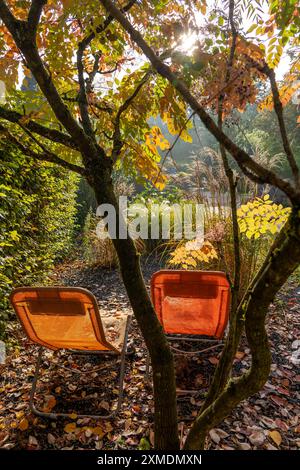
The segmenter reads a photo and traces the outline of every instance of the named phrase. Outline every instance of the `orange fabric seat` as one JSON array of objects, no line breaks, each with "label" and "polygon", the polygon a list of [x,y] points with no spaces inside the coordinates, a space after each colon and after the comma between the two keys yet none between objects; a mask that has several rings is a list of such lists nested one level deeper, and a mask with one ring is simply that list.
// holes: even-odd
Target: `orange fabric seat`
[{"label": "orange fabric seat", "polygon": [[197,271],[169,270],[162,270],[153,275],[151,281],[151,295],[153,304],[157,315],[164,329],[167,334],[178,334],[201,335],[209,336],[218,339],[222,339],[228,320],[230,302],[230,285],[225,274],[221,272]]},{"label": "orange fabric seat", "polygon": [[101,319],[96,299],[89,291],[82,288],[68,287],[27,287],[15,289],[11,295],[11,302],[28,337],[34,342],[53,350],[60,349],[72,349],[86,351],[110,351],[121,352],[125,333],[127,315],[121,315],[122,318],[107,318]]}]

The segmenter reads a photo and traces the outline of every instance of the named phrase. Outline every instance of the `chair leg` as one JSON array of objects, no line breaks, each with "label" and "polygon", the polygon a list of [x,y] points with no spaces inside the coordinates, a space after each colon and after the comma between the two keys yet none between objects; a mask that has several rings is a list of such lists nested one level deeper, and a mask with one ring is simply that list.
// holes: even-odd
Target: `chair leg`
[{"label": "chair leg", "polygon": [[[120,358],[121,359],[120,366],[117,407],[110,413],[106,415],[75,414],[77,418],[105,419],[110,419],[116,416],[120,411],[123,399],[124,385],[125,366],[127,346],[129,329],[131,321],[131,317],[128,317],[126,327],[123,346]],[[30,394],[30,399],[29,404],[31,412],[38,416],[52,419],[56,419],[59,417],[71,418],[72,413],[64,413],[44,412],[36,408],[34,404],[34,400],[36,388],[39,377],[39,373],[42,361],[42,356],[44,348],[42,346],[39,350],[34,377]]]},{"label": "chair leg", "polygon": [[34,403],[34,399],[37,383],[39,376],[40,367],[42,362],[43,347],[39,347],[38,357],[36,363],[35,372],[30,393],[29,407],[30,407],[31,412],[40,416],[42,416],[40,411],[35,407]]},{"label": "chair leg", "polygon": [[[201,350],[191,351],[185,351],[178,348],[176,348],[170,344],[170,348],[174,353],[176,355],[195,355],[200,354],[224,345],[224,343],[222,342],[218,342],[218,344],[216,344]],[[146,358],[146,369],[145,376],[146,382],[149,382],[150,360],[150,356],[148,351],[147,349]],[[180,393],[189,394],[193,394],[197,393],[197,390],[185,390],[177,389],[177,392]],[[184,338],[181,340],[187,341],[188,339],[189,338]],[[176,339],[178,341],[180,341],[180,338]],[[197,341],[197,342],[201,342],[201,339]]]},{"label": "chair leg", "polygon": [[124,385],[125,365],[127,348],[128,339],[128,335],[131,322],[131,316],[128,316],[127,319],[126,327],[125,331],[124,340],[121,356],[120,372],[119,381],[119,392],[116,411],[115,409],[114,413],[115,415],[119,413],[122,403],[123,399]]},{"label": "chair leg", "polygon": [[171,350],[175,352],[175,354],[188,355],[195,355],[200,354],[219,347],[224,345],[225,344],[221,342],[217,344],[204,349],[193,351],[188,351],[182,350],[171,345],[170,346]]},{"label": "chair leg", "polygon": [[146,377],[146,381],[149,382],[150,376],[149,378],[150,372],[150,355],[148,350],[147,348],[146,357],[146,374],[145,372]]}]

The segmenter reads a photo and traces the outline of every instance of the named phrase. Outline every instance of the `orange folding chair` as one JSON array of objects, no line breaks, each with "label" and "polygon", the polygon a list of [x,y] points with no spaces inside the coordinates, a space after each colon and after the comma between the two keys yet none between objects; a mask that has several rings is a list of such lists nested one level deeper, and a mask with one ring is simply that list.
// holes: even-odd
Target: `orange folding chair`
[{"label": "orange folding chair", "polygon": [[[44,348],[55,350],[67,349],[72,353],[111,354],[121,359],[120,364],[119,385],[117,405],[116,409],[107,415],[77,415],[78,417],[105,418],[111,418],[119,412],[123,396],[125,364],[129,328],[132,315],[122,315],[118,318],[101,316],[95,297],[86,289],[71,287],[27,287],[15,289],[11,294],[10,300],[28,338],[35,343],[40,345],[30,397],[30,410],[37,415],[54,419],[59,416],[68,417],[71,413],[48,413],[37,409],[34,404],[34,400]],[[74,368],[68,371],[75,372]]]},{"label": "orange folding chair", "polygon": [[[158,318],[169,340],[178,342],[183,341],[190,341],[212,344],[206,348],[196,351],[184,351],[171,345],[171,349],[177,354],[199,354],[223,345],[222,340],[228,320],[230,301],[230,285],[225,273],[220,272],[172,270],[162,270],[153,275],[151,281],[151,297]],[[146,376],[149,377],[149,357],[148,355]]]}]

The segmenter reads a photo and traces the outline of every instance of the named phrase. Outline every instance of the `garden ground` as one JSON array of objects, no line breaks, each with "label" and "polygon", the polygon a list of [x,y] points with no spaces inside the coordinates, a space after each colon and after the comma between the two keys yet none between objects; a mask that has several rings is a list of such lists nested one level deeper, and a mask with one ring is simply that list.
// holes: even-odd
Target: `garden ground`
[{"label": "garden ground", "polygon": [[[73,373],[52,367],[49,358],[54,365],[60,358],[49,350],[44,367],[45,374],[38,390],[39,406],[45,410],[70,412],[70,419],[61,419],[54,421],[38,418],[30,413],[28,403],[37,350],[24,336],[18,324],[13,322],[10,327],[10,337],[14,337],[15,345],[11,348],[5,365],[0,366],[1,377],[0,390],[0,448],[11,449],[147,449],[153,446],[153,406],[151,386],[145,381],[145,348],[137,326],[134,320],[130,335],[130,354],[127,359],[124,400],[121,413],[114,420],[104,421],[77,418],[75,414],[99,412],[107,413],[110,400],[116,396],[117,362],[112,359],[87,356],[76,358],[75,370],[88,372],[87,374]],[[272,354],[271,374],[263,390],[241,404],[215,429],[210,432],[207,447],[213,449],[235,450],[266,449],[300,449],[300,409],[299,405],[300,359],[300,293],[299,280],[293,277],[279,294],[269,310],[268,328]],[[118,271],[86,266],[78,262],[58,266],[52,276],[53,283],[59,285],[81,286],[93,292],[97,299],[101,310],[113,315],[131,311],[129,303]],[[201,356],[190,356],[188,360],[181,356],[176,359],[178,389],[195,389],[196,393],[189,397],[179,394],[178,403],[180,437],[182,444],[192,419],[196,416],[218,360],[218,352],[209,351]],[[250,361],[247,345],[244,339],[235,358],[234,374],[245,371]],[[157,263],[148,261],[143,268],[148,287],[151,274],[158,268]],[[70,365],[70,357],[66,353],[62,358],[65,365]]]}]

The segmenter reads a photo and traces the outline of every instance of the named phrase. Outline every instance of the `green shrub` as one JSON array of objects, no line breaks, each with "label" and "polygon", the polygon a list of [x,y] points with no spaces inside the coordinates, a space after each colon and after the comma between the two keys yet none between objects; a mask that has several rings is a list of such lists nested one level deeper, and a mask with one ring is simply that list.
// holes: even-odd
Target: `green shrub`
[{"label": "green shrub", "polygon": [[72,245],[76,208],[75,195],[78,177],[65,170],[52,164],[30,160],[13,147],[0,147],[0,335],[3,335],[5,324],[10,315],[8,296],[12,288],[22,285],[31,285],[45,281],[54,262],[63,259],[70,250]]}]

